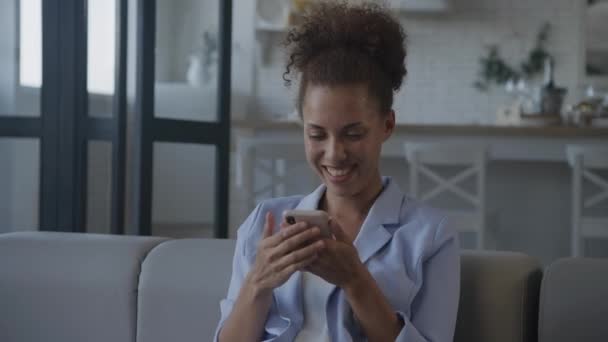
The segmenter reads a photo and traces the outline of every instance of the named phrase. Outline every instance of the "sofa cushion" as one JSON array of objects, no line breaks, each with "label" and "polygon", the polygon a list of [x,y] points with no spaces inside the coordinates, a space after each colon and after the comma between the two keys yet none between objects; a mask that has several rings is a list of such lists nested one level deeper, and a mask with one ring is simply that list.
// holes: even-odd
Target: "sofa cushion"
[{"label": "sofa cushion", "polygon": [[152,250],[143,263],[139,286],[137,332],[137,341],[146,342],[185,341],[211,341],[217,324],[220,318],[220,300],[226,295],[230,279],[232,261],[235,245],[235,240],[201,239],[185,239],[164,242]]},{"label": "sofa cushion", "polygon": [[504,342],[529,341],[536,341],[536,335],[537,309],[540,283],[542,275],[541,267],[535,259],[520,253],[498,252],[463,251],[461,257],[461,292],[455,337],[455,341],[471,342],[482,341]]},{"label": "sofa cushion", "polygon": [[39,232],[0,233],[0,341],[6,342],[53,341],[71,342],[94,341],[131,342],[135,340],[136,302],[138,277],[142,260],[153,247],[165,239],[88,234]]},{"label": "sofa cushion", "polygon": [[567,258],[556,261],[547,268],[542,282],[539,321],[539,342],[549,341],[553,342],[570,341],[608,341],[608,259],[601,259]]}]

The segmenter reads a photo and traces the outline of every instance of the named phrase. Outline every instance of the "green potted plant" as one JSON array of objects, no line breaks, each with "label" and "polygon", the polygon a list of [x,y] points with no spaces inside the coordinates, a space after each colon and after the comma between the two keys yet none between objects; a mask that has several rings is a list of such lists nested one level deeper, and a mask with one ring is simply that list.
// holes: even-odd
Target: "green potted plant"
[{"label": "green potted plant", "polygon": [[523,79],[531,79],[543,71],[545,62],[547,58],[554,59],[547,50],[546,45],[551,28],[549,23],[545,23],[540,29],[536,37],[535,44],[528,54],[526,59],[521,62],[516,66],[510,65],[501,57],[498,45],[493,44],[486,47],[487,55],[480,57],[480,69],[478,73],[478,78],[473,85],[480,91],[487,91],[492,84],[504,85],[510,80],[516,81]]}]

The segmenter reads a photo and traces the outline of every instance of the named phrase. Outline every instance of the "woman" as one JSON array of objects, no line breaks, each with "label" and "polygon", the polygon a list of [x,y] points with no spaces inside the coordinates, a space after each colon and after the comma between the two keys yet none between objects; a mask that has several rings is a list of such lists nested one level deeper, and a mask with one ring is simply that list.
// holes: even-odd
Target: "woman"
[{"label": "woman", "polygon": [[[222,315],[215,338],[220,341],[452,341],[459,297],[459,257],[456,237],[439,213],[405,196],[393,180],[379,176],[379,159],[382,145],[391,135],[395,126],[395,114],[392,109],[393,93],[399,89],[405,74],[405,34],[397,21],[383,8],[370,4],[352,6],[341,3],[324,3],[314,7],[288,35],[286,43],[289,54],[286,76],[295,75],[299,78],[298,108],[304,127],[304,143],[308,163],[324,183],[310,195],[273,199],[261,203],[239,228],[231,281],[227,298],[221,302]],[[322,209],[330,215],[333,238],[321,238],[319,227],[307,227],[306,223],[276,225],[284,210],[295,209]]]}]

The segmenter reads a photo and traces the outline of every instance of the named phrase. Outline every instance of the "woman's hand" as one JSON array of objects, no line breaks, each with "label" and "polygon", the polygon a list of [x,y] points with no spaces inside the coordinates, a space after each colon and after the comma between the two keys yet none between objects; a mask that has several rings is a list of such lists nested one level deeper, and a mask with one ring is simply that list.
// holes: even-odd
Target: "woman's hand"
[{"label": "woman's hand", "polygon": [[319,239],[320,231],[318,227],[308,228],[306,223],[302,222],[291,225],[284,224],[279,232],[274,234],[275,219],[271,213],[267,213],[262,239],[259,243],[255,263],[247,276],[246,283],[253,288],[258,296],[269,296],[274,288],[278,287],[285,283],[293,273],[306,267],[316,260],[319,252],[324,249],[324,241],[307,242]]},{"label": "woman's hand", "polygon": [[255,262],[247,274],[231,312],[223,327],[220,331],[219,341],[258,341],[262,339],[266,319],[272,303],[272,290],[286,282],[292,274],[310,264],[317,257],[317,253],[323,249],[324,242],[318,241],[321,231],[317,228],[308,228],[306,223],[295,224],[290,226],[286,225],[277,233],[273,235],[275,223],[272,214],[267,213],[262,238],[259,243]]},{"label": "woman's hand", "polygon": [[335,239],[327,239],[321,240],[327,244],[324,251],[320,253],[318,258],[311,263],[306,269],[330,283],[342,288],[345,288],[355,283],[362,273],[367,271],[361,262],[357,251],[354,245],[335,220],[330,220],[329,225]]}]

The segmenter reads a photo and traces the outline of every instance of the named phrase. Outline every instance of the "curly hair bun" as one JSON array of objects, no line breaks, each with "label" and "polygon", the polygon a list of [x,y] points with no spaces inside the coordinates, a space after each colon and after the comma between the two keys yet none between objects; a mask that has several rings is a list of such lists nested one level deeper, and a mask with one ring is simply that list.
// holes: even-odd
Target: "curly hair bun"
[{"label": "curly hair bun", "polygon": [[[367,3],[352,5],[344,1],[324,2],[315,3],[303,16],[300,23],[289,31],[285,41],[288,57],[284,79],[289,86],[292,76],[302,76],[301,91],[308,83],[330,85],[363,82],[369,84],[371,91],[376,93],[383,110],[391,108],[393,93],[401,87],[406,72],[405,61],[406,53],[405,42],[406,36],[402,27],[386,8],[375,3]],[[299,98],[298,105],[302,103]]]}]

